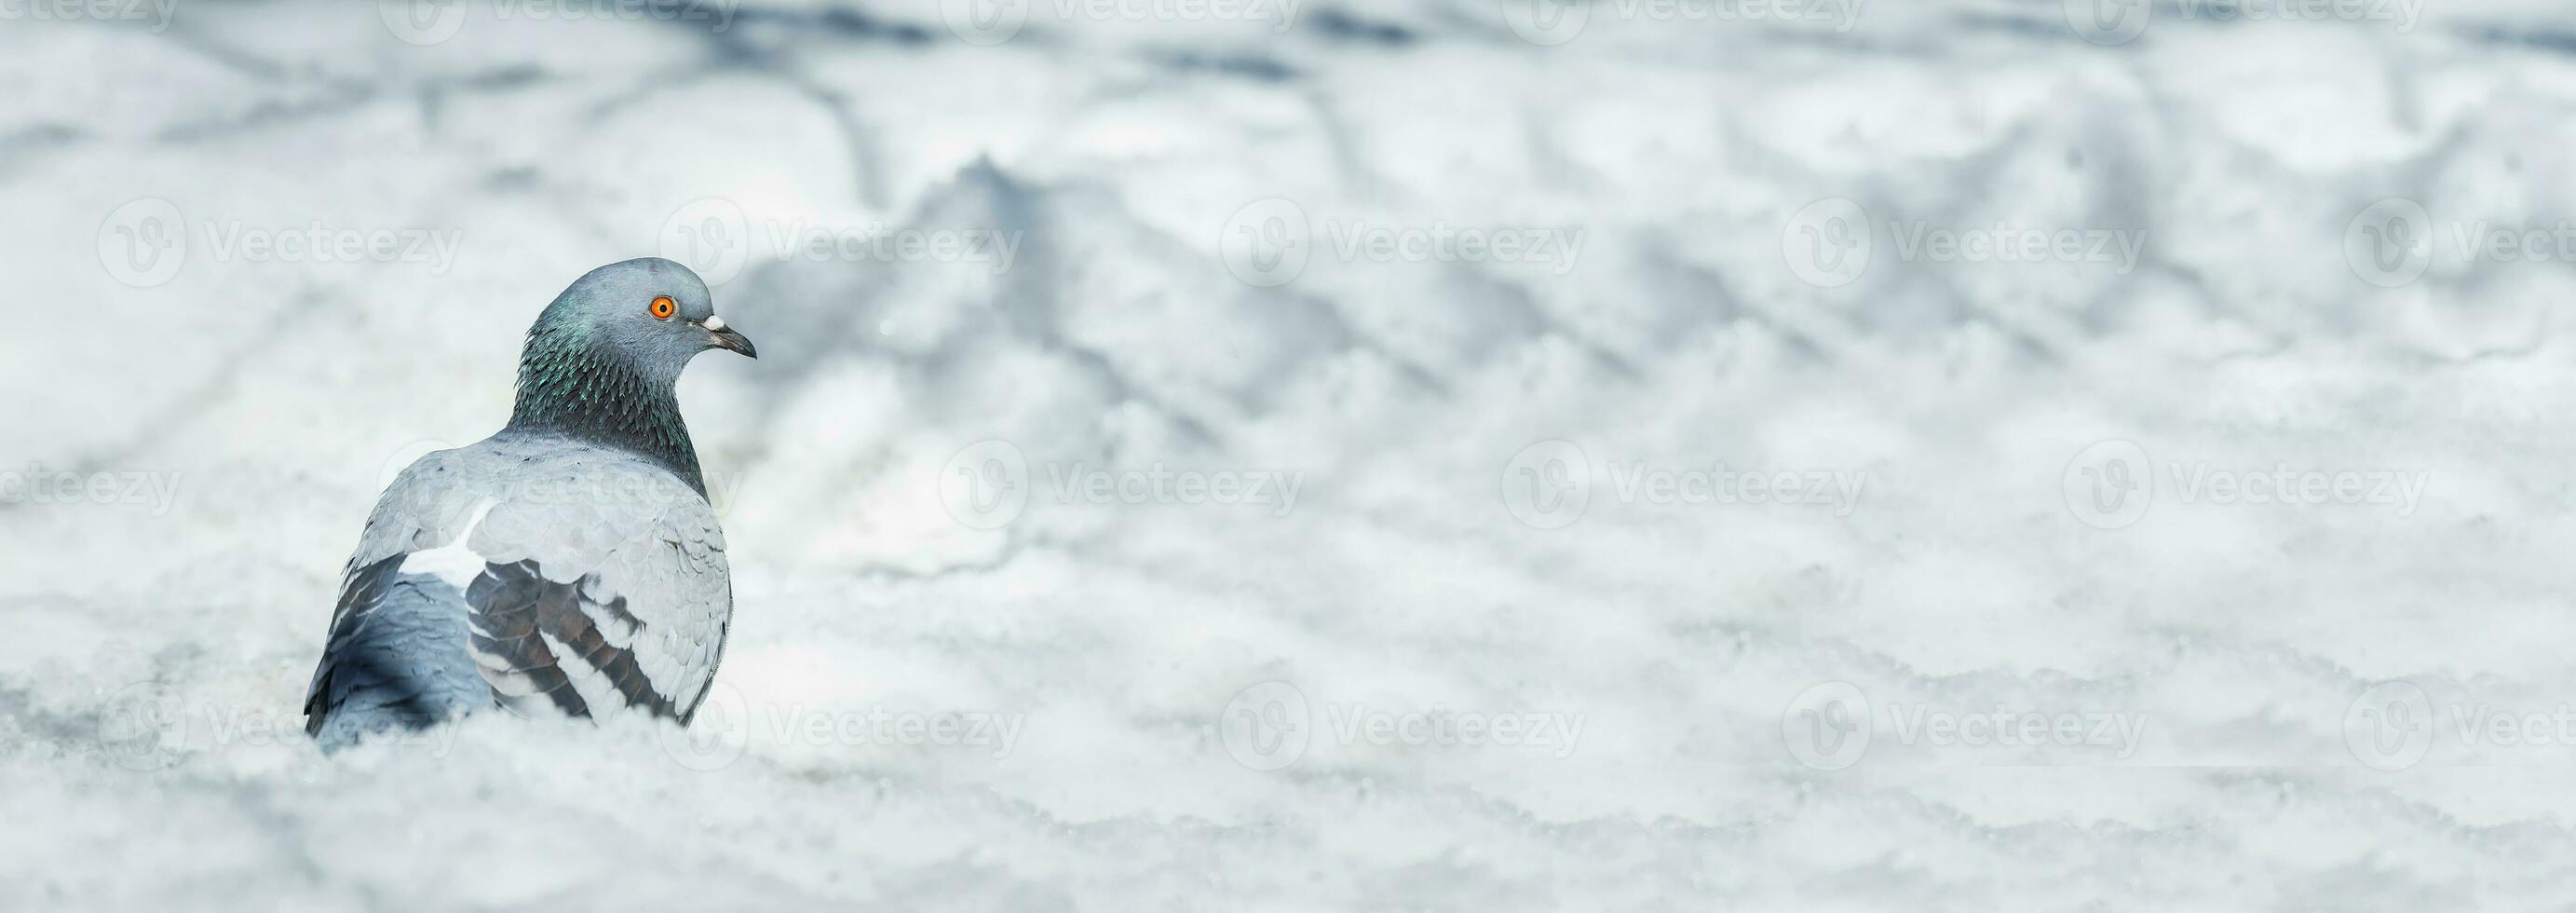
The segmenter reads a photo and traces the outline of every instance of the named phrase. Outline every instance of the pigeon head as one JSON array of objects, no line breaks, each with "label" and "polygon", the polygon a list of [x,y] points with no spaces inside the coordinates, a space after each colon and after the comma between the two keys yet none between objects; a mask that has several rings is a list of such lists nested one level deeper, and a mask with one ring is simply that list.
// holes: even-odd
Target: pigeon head
[{"label": "pigeon head", "polygon": [[674,380],[692,356],[710,349],[724,349],[756,358],[751,342],[716,315],[706,284],[687,267],[662,258],[641,258],[598,267],[574,282],[545,309],[531,330],[530,353],[535,353],[541,336],[551,343],[576,346],[602,358],[617,358],[647,376]]},{"label": "pigeon head", "polygon": [[715,314],[707,285],[687,267],[662,258],[642,258],[606,265],[588,272],[557,296],[530,328],[520,364],[517,401],[508,431],[567,435],[656,457],[695,483],[698,477],[696,458],[677,408],[675,385],[686,364],[698,353],[717,348],[756,358],[753,343]]}]

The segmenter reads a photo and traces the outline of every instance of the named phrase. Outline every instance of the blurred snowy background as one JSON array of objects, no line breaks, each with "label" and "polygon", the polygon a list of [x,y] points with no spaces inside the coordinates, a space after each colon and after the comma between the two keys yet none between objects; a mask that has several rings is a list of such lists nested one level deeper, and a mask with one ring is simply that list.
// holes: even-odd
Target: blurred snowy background
[{"label": "blurred snowy background", "polygon": [[[21,328],[0,342],[0,908],[1736,909],[2535,909],[2576,904],[2576,642],[2563,413],[2576,398],[2560,319],[2576,295],[2576,37],[2556,3],[2014,2],[972,0],[809,4],[24,2],[0,5],[0,257]],[[525,325],[588,267],[656,253],[697,265],[762,359],[701,358],[681,391],[731,541],[738,609],[717,692],[690,732],[633,720],[577,731],[492,716],[324,759],[301,736],[300,706],[348,550],[380,486],[410,458],[499,427]]]}]

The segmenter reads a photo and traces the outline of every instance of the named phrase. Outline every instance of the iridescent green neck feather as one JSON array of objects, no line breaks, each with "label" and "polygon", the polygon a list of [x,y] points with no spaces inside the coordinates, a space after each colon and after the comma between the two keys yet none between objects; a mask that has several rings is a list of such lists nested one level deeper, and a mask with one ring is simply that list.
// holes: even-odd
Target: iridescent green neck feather
[{"label": "iridescent green neck feather", "polygon": [[514,413],[504,433],[551,434],[635,453],[659,462],[704,495],[700,466],[675,398],[676,372],[651,371],[638,365],[612,341],[594,339],[587,327],[542,322],[531,330],[521,361]]}]

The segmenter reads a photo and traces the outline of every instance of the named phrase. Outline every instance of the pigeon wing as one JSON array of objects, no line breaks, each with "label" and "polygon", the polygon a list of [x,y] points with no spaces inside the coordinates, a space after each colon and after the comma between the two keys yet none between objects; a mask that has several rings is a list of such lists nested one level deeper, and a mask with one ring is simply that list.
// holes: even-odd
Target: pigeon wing
[{"label": "pigeon wing", "polygon": [[[732,599],[722,533],[705,498],[667,469],[632,454],[553,441],[493,440],[472,447],[430,454],[405,471],[377,506],[351,565],[350,592],[371,583],[366,570],[393,563],[406,581],[434,577],[449,587],[452,613],[463,621],[465,646],[493,701],[527,715],[599,716],[630,708],[687,721],[703,698],[723,649]],[[344,592],[334,630],[373,608],[374,601]],[[317,695],[330,671],[328,659],[316,682]]]}]

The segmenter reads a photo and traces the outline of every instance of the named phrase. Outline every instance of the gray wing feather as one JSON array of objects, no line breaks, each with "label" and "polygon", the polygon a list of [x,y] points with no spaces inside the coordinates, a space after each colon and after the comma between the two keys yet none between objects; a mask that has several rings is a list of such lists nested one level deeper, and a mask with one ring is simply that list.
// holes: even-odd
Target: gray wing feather
[{"label": "gray wing feather", "polygon": [[[429,454],[406,469],[379,501],[349,565],[353,582],[360,570],[386,563],[421,570],[440,558],[452,593],[447,610],[464,625],[472,667],[487,685],[494,702],[520,713],[592,716],[629,708],[687,720],[701,699],[721,657],[732,598],[722,533],[705,498],[666,469],[629,454],[549,439],[495,439],[469,447]],[[335,615],[334,630],[375,610],[373,601],[345,597]],[[327,651],[314,688],[320,694],[339,651]],[[421,650],[453,650],[452,646],[422,642]]]}]

